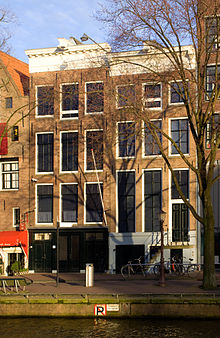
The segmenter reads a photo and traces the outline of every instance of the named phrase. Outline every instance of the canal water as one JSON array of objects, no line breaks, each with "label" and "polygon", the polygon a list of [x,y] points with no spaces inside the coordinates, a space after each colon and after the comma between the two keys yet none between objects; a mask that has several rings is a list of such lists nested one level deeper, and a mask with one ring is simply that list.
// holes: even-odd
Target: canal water
[{"label": "canal water", "polygon": [[135,337],[141,337],[162,338],[160,337],[191,338],[198,337],[213,338],[220,337],[220,325],[219,321],[197,320],[172,320],[150,319],[105,319],[101,318],[93,319],[88,319],[36,318],[0,318],[0,337],[3,338],[17,338],[28,337],[35,338],[66,337],[107,337],[111,338],[120,337],[124,337],[128,338]]}]

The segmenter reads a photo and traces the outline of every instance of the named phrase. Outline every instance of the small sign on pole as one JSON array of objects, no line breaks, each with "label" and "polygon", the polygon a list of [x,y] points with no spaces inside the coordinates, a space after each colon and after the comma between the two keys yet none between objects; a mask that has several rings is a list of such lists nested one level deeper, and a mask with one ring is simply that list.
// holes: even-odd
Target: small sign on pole
[{"label": "small sign on pole", "polygon": [[106,304],[96,304],[94,307],[94,312],[95,316],[106,316],[107,311],[106,310]]}]

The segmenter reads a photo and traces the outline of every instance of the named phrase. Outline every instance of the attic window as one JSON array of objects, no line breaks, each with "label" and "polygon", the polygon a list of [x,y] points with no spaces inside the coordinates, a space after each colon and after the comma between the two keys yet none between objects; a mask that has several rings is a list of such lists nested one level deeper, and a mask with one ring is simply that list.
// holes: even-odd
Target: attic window
[{"label": "attic window", "polygon": [[12,108],[13,103],[12,102],[12,97],[6,97],[5,100],[5,107],[8,108]]}]

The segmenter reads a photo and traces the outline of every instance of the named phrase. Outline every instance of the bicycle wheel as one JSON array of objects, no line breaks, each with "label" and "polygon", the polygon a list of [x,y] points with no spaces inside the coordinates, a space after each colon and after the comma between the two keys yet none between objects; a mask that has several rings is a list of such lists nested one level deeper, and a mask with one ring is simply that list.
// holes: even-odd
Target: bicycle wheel
[{"label": "bicycle wheel", "polygon": [[185,266],[184,268],[183,264],[176,264],[175,270],[175,274],[179,276],[180,276],[184,275],[186,271],[185,270]]},{"label": "bicycle wheel", "polygon": [[130,267],[127,265],[123,265],[125,266],[122,266],[121,270],[121,274],[124,279],[128,279],[130,276]]},{"label": "bicycle wheel", "polygon": [[188,276],[192,278],[195,274],[195,273],[198,269],[197,270],[197,265],[193,264],[192,264],[188,266],[187,271]]},{"label": "bicycle wheel", "polygon": [[155,275],[159,275],[160,273],[160,264],[155,264],[153,270],[153,271]]}]

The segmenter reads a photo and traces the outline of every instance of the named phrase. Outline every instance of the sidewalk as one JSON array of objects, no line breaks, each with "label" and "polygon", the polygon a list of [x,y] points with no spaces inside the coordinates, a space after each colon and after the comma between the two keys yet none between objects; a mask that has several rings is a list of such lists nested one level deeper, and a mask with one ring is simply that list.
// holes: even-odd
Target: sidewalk
[{"label": "sidewalk", "polygon": [[124,280],[121,275],[116,275],[96,273],[95,274],[93,287],[86,287],[86,279],[85,274],[73,273],[60,273],[59,276],[60,280],[57,287],[56,282],[56,274],[46,273],[36,273],[34,274],[27,274],[23,276],[29,278],[34,282],[26,287],[26,292],[33,294],[70,294],[79,295],[83,294],[100,295],[121,295],[125,294],[126,295],[167,294],[210,294],[215,294],[220,296],[220,274],[217,274],[217,283],[218,287],[214,290],[209,291],[201,289],[202,282],[202,278],[201,274],[192,279],[172,279],[166,280],[166,287],[161,287],[158,280],[146,280],[141,276],[131,280]]}]

